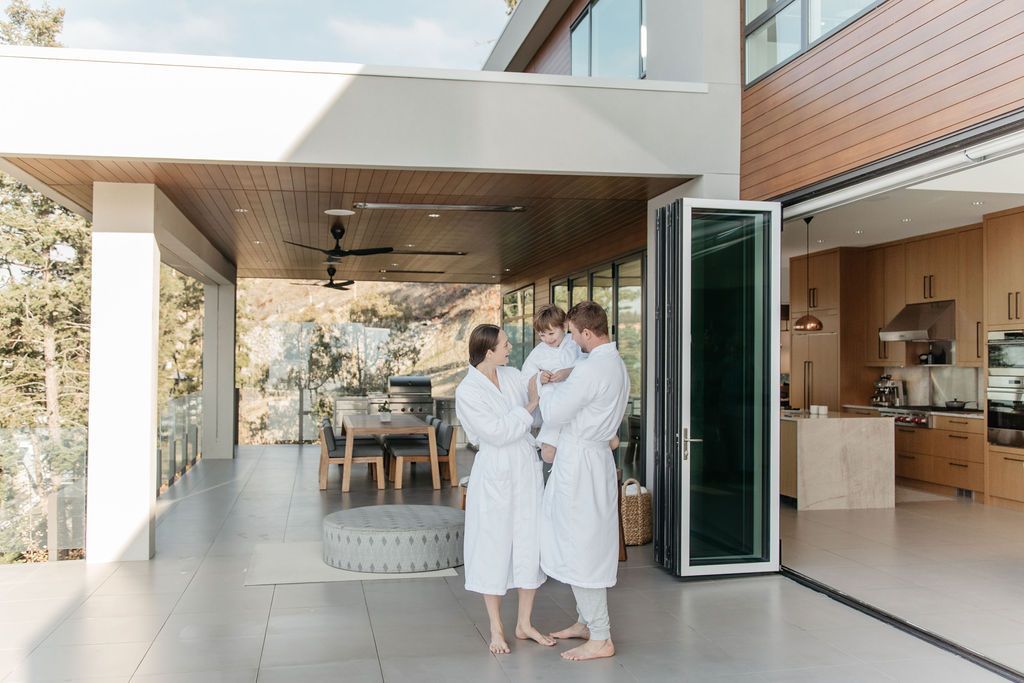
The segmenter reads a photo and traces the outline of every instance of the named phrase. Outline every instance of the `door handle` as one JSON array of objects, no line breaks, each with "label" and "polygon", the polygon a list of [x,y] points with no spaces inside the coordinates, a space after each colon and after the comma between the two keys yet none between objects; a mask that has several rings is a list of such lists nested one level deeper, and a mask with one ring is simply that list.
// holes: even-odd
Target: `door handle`
[{"label": "door handle", "polygon": [[878,347],[878,355],[880,359],[885,359],[885,354],[883,348],[883,343],[880,338],[880,333],[883,328],[878,328],[879,337],[877,341]]},{"label": "door handle", "polygon": [[1015,292],[1016,306],[1016,319],[1020,319],[1021,296],[1021,292]]},{"label": "door handle", "polygon": [[804,393],[804,408],[809,410],[810,404],[809,366],[811,361],[805,359],[804,364],[804,385],[803,389]]},{"label": "door handle", "polygon": [[809,384],[808,405],[813,401],[813,392],[814,378],[813,361],[808,361],[808,372]]},{"label": "door handle", "polygon": [[968,438],[967,436],[959,435],[947,435],[948,438],[953,439],[967,440]]},{"label": "door handle", "polygon": [[683,460],[687,460],[689,456],[690,443],[703,443],[703,439],[691,438],[689,436],[689,428],[684,428],[683,433]]},{"label": "door handle", "polygon": [[976,356],[980,359],[982,355],[981,348],[980,340],[981,326],[981,322],[976,322]]},{"label": "door handle", "polygon": [[1008,292],[1007,307],[1007,320],[1014,320],[1014,315],[1012,311],[1013,303],[1013,292]]},{"label": "door handle", "polygon": [[934,298],[934,275],[929,275],[928,280],[929,298]]},{"label": "door handle", "polygon": [[922,277],[923,281],[923,298],[927,299],[928,298],[927,289],[927,277],[926,275]]}]

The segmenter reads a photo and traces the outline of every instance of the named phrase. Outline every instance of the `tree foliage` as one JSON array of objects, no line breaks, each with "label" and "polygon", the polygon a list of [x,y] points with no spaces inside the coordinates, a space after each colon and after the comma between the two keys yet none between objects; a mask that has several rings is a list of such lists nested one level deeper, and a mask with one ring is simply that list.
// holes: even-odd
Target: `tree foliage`
[{"label": "tree foliage", "polygon": [[33,9],[26,0],[11,0],[5,11],[7,20],[0,20],[0,44],[27,46],[52,47],[61,47],[58,37],[63,28],[65,10],[61,8],[51,8],[44,3],[40,9]]}]

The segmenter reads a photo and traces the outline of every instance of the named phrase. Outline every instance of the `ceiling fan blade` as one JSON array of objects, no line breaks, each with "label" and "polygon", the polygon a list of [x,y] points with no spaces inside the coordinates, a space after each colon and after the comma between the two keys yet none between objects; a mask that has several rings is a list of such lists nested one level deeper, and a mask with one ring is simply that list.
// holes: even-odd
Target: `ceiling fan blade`
[{"label": "ceiling fan blade", "polygon": [[434,251],[412,250],[396,250],[391,253],[398,255],[419,255],[442,256],[465,256],[467,252],[457,251]]},{"label": "ceiling fan blade", "polygon": [[330,250],[325,250],[320,248],[293,242],[287,240],[283,240],[285,243],[304,248],[321,252],[321,253],[328,254]]},{"label": "ceiling fan blade", "polygon": [[439,275],[444,274],[445,271],[421,270],[412,270],[390,269],[380,271],[385,274],[412,274],[435,275]]},{"label": "ceiling fan blade", "polygon": [[392,253],[395,250],[391,247],[380,247],[376,248],[345,250],[344,255],[357,256],[366,256],[371,255]]},{"label": "ceiling fan blade", "polygon": [[355,284],[355,280],[349,280],[337,283],[335,283],[343,287],[347,287]]}]

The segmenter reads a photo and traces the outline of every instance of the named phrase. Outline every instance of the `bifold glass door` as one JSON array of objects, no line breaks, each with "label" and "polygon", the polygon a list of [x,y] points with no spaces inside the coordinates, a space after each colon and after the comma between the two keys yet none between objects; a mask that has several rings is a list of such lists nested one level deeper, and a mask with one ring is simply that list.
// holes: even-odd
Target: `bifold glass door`
[{"label": "bifold glass door", "polygon": [[657,211],[654,252],[655,318],[654,418],[655,422],[655,551],[658,561],[681,577],[778,571],[778,561],[779,279],[779,249],[780,207],[777,203],[683,199]]}]

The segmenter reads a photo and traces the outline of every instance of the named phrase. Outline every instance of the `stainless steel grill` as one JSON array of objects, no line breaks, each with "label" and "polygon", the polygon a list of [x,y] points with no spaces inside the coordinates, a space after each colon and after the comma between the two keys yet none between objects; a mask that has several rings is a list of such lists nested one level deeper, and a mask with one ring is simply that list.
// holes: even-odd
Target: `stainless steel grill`
[{"label": "stainless steel grill", "polygon": [[371,414],[377,412],[384,401],[388,402],[393,413],[417,415],[421,417],[434,412],[434,405],[432,397],[432,386],[430,376],[393,376],[389,379],[387,396],[378,395],[371,396],[369,400],[369,409]]}]

